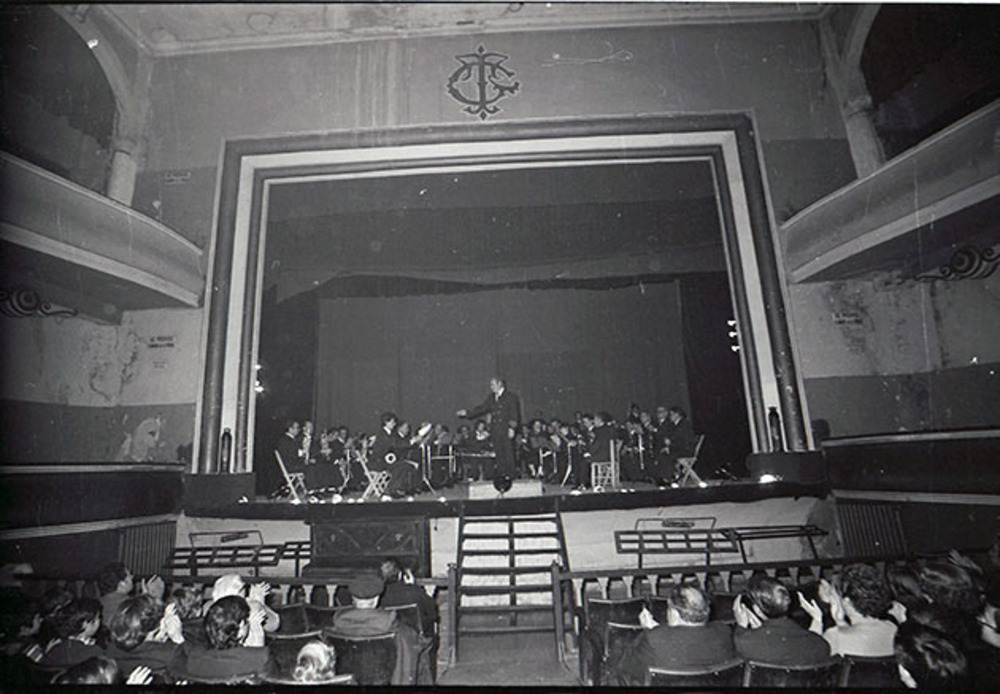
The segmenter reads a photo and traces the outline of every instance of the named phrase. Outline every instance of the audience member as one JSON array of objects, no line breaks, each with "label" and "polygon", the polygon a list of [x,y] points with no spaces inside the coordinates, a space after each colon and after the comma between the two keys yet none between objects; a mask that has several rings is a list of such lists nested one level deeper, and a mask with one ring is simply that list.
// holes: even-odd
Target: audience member
[{"label": "audience member", "polygon": [[787,587],[776,579],[756,574],[749,580],[747,593],[734,598],[733,613],[737,625],[734,634],[734,642],[738,654],[745,659],[780,665],[813,665],[828,661],[830,656],[829,645],[822,637],[796,624],[788,615],[791,608],[791,596]]},{"label": "audience member", "polygon": [[873,566],[865,564],[854,564],[844,568],[840,577],[842,594],[837,592],[826,580],[821,581],[819,595],[820,599],[830,604],[831,612],[835,625],[824,631],[821,611],[815,602],[800,600],[802,605],[812,616],[811,632],[821,634],[830,645],[831,655],[857,655],[871,657],[887,657],[893,655],[893,640],[896,629],[895,623],[884,618],[888,613],[891,602],[891,593],[880,572]]},{"label": "audience member", "polygon": [[953,690],[963,688],[969,684],[967,660],[958,646],[940,632],[932,628],[913,622],[907,621],[898,628],[894,643],[894,653],[899,670],[900,678],[907,687],[921,689],[944,689]]},{"label": "audience member", "polygon": [[292,677],[295,681],[305,683],[318,683],[330,680],[335,674],[336,659],[334,649],[321,641],[317,640],[305,644],[298,653],[295,666],[292,673]]},{"label": "audience member", "polygon": [[384,588],[380,603],[381,607],[399,607],[412,604],[417,606],[420,619],[421,634],[432,635],[437,618],[435,602],[422,587],[416,585],[412,571],[403,569],[398,559],[390,558],[381,563],[379,571],[380,576],[384,582]]},{"label": "audience member", "polygon": [[265,582],[260,582],[247,587],[242,578],[236,574],[226,574],[218,578],[213,585],[210,603],[225,597],[232,596],[246,597],[251,609],[262,611],[265,617],[263,624],[264,632],[275,632],[280,626],[280,616],[265,604],[265,600],[270,591],[270,586]]},{"label": "audience member", "polygon": [[37,661],[45,654],[36,641],[42,625],[42,618],[38,603],[22,593],[19,589],[11,587],[2,587],[0,593],[0,649],[4,656],[27,656],[29,651],[33,651]]},{"label": "audience member", "polygon": [[721,664],[736,658],[732,631],[726,623],[709,621],[711,601],[697,584],[686,583],[671,587],[667,594],[667,625],[658,625],[646,611],[643,621],[646,628],[623,654],[609,653],[608,683],[624,686],[643,686],[646,671],[651,666],[680,670],[703,668]]},{"label": "audience member", "polygon": [[161,603],[149,595],[144,594],[124,600],[110,624],[111,641],[106,654],[114,659],[122,670],[128,671],[138,666],[145,666],[154,671],[160,671],[167,667],[179,653],[178,645],[183,643],[182,625],[173,605],[165,609]]},{"label": "audience member", "polygon": [[97,645],[94,638],[101,624],[101,604],[98,600],[84,598],[75,600],[60,610],[55,616],[55,620],[58,637],[49,646],[41,661],[42,666],[67,668],[94,657],[104,655],[104,650]]},{"label": "audience member", "polygon": [[170,672],[177,679],[183,680],[187,679],[236,682],[253,680],[264,675],[270,665],[270,653],[265,644],[263,625],[265,614],[259,607],[252,609],[247,600],[238,595],[228,595],[213,602],[206,612],[204,623],[208,645],[192,645],[184,655],[170,666]]},{"label": "audience member", "polygon": [[888,614],[899,624],[906,620],[907,611],[915,606],[926,603],[926,599],[920,586],[918,571],[908,564],[901,566],[891,566],[887,568],[886,573],[887,583],[892,594],[893,601]]}]

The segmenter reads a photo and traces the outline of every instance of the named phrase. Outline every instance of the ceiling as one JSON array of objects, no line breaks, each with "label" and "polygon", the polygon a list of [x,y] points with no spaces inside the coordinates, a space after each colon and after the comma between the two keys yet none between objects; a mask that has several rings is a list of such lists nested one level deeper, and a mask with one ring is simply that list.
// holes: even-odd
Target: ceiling
[{"label": "ceiling", "polygon": [[824,3],[654,2],[569,3],[565,2],[458,3],[425,1],[421,2],[322,3],[308,4],[250,3],[128,4],[97,5],[93,8],[122,30],[140,49],[157,56],[361,40],[392,37],[477,34],[512,31],[698,23],[813,20],[819,18],[830,6]]}]

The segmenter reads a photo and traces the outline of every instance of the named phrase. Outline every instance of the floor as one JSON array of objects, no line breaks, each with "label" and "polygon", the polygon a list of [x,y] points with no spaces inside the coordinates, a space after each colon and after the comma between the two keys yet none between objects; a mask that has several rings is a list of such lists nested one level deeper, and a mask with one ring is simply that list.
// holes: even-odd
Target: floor
[{"label": "floor", "polygon": [[459,662],[445,670],[439,670],[438,685],[465,686],[476,685],[489,686],[579,686],[581,682],[575,672],[575,658],[563,666],[555,656],[554,637],[551,633],[523,634],[467,635],[462,637]]}]

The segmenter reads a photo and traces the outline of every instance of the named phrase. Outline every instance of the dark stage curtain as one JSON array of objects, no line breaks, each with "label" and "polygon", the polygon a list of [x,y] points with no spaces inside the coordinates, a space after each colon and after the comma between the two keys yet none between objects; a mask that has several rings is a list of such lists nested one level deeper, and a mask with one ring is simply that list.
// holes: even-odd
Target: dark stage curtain
[{"label": "dark stage curtain", "polygon": [[479,404],[488,394],[488,378],[497,371],[506,377],[512,390],[520,395],[525,419],[541,416],[571,419],[575,410],[607,409],[620,419],[631,400],[651,409],[657,403],[689,404],[681,325],[680,296],[676,281],[603,289],[543,289],[506,288],[451,294],[369,298],[320,299],[316,359],[315,415],[318,427],[344,423],[354,431],[374,431],[380,411],[391,410],[415,424],[427,419],[457,426],[454,410]]}]

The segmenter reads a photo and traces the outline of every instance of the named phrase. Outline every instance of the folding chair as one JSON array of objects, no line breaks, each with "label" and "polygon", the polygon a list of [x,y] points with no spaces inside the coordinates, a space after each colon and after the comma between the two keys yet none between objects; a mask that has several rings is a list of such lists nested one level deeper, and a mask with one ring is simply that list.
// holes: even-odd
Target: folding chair
[{"label": "folding chair", "polygon": [[702,433],[698,438],[693,456],[689,457],[682,457],[677,459],[677,463],[680,472],[684,473],[679,481],[679,486],[684,486],[690,478],[695,485],[704,486],[706,485],[694,470],[701,447],[706,436]]},{"label": "folding chair", "polygon": [[367,467],[367,455],[359,455],[358,459],[365,473],[368,483],[360,500],[364,501],[373,496],[377,499],[381,498],[386,492],[391,476],[388,471],[372,471]]},{"label": "folding chair", "polygon": [[613,440],[610,444],[610,461],[591,462],[591,485],[594,490],[601,488],[612,488],[617,489],[620,485],[619,451],[621,444],[621,440]]},{"label": "folding chair", "polygon": [[304,479],[304,473],[299,472],[293,473],[289,473],[279,452],[276,449],[274,452],[275,456],[290,492],[292,499],[292,503],[303,503],[308,497],[308,493]]}]

